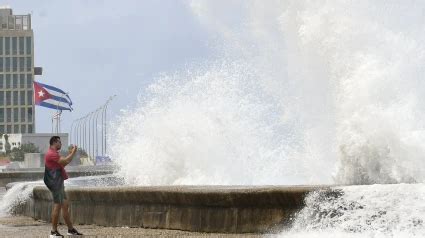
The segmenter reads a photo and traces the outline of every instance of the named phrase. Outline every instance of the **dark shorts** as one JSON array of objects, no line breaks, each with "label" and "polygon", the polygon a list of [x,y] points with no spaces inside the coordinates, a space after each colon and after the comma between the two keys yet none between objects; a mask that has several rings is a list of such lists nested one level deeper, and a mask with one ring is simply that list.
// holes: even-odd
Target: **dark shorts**
[{"label": "dark shorts", "polygon": [[63,201],[67,199],[66,193],[65,192],[63,182],[62,185],[59,189],[55,190],[50,190],[52,194],[53,200],[54,203],[59,204],[63,204]]}]

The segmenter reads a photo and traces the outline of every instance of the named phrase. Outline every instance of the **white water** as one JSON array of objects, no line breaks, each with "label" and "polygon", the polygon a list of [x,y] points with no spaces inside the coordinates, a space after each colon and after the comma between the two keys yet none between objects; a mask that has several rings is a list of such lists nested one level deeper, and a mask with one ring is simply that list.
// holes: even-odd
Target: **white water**
[{"label": "white water", "polygon": [[326,184],[361,184],[415,182],[424,182],[425,178],[425,129],[423,120],[425,110],[424,51],[425,32],[423,27],[425,3],[413,1],[411,5],[395,1],[376,2],[356,1],[298,1],[194,1],[189,4],[195,16],[212,37],[217,53],[204,61],[174,73],[160,75],[139,99],[138,107],[127,109],[113,125],[112,156],[121,167],[121,172],[129,184]]},{"label": "white water", "polygon": [[397,184],[393,185],[370,185],[343,187],[339,188],[344,193],[339,197],[325,196],[325,193],[315,193],[310,195],[306,200],[306,206],[297,216],[291,230],[282,234],[282,237],[425,237],[425,184]]},{"label": "white water", "polygon": [[[315,194],[308,197],[306,207],[295,219],[293,229],[282,232],[281,237],[425,237],[424,220],[425,142],[425,86],[424,79],[425,33],[423,25],[425,18],[425,3],[418,1],[405,2],[395,1],[236,1],[194,1],[189,4],[195,16],[210,34],[217,53],[205,61],[174,73],[160,75],[139,99],[138,107],[127,109],[113,125],[112,156],[121,167],[121,173],[128,184],[145,185],[176,184],[365,184],[395,184],[342,187],[343,195],[330,201]],[[337,211],[339,216],[330,217],[331,211]],[[319,212],[323,217],[315,217]]]},{"label": "white water", "polygon": [[31,195],[32,197],[32,192],[34,187],[43,184],[40,182],[21,182],[23,183],[18,183],[8,190],[0,200],[0,216],[4,216],[13,213],[13,209],[15,208],[26,201]]}]

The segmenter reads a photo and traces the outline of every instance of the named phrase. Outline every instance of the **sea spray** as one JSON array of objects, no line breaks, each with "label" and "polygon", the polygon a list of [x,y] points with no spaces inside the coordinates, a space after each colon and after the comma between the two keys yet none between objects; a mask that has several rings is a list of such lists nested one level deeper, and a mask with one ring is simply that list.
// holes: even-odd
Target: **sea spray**
[{"label": "sea spray", "polygon": [[416,1],[414,6],[395,2],[309,1],[235,1],[231,3],[216,1],[194,1],[189,4],[199,22],[212,36],[217,52],[214,56],[175,72],[159,75],[139,101],[135,108],[130,108],[115,121],[112,129],[111,154],[121,167],[121,172],[128,183],[146,185],[165,184],[362,184],[412,182],[424,182],[425,127],[423,122],[425,86],[421,77],[424,73],[423,63],[425,48],[422,43],[425,39],[421,24],[425,5]]}]

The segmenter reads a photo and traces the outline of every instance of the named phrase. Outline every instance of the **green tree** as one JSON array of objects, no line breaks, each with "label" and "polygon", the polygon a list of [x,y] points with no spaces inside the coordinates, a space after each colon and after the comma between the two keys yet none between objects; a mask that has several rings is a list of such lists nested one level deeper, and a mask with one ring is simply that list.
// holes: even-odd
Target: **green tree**
[{"label": "green tree", "polygon": [[[88,156],[87,155],[87,152],[83,149],[82,148],[78,148],[76,154],[77,158],[84,157]],[[60,152],[61,155],[64,156],[69,155],[67,154],[71,153],[72,148],[71,144],[69,147],[68,145],[67,151],[66,151],[62,149]]]},{"label": "green tree", "polygon": [[10,153],[10,157],[11,161],[24,161],[24,157],[25,153],[40,153],[40,152],[39,148],[32,143],[24,143],[26,144],[22,144],[17,148],[13,148]]}]

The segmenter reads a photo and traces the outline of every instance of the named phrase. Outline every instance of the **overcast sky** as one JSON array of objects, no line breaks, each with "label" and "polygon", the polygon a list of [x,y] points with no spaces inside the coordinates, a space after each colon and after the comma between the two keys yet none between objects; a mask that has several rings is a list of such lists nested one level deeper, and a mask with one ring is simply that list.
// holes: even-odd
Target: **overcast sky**
[{"label": "overcast sky", "polygon": [[[74,103],[74,111],[63,113],[62,131],[68,132],[71,122],[102,105],[112,95],[117,95],[109,110],[109,115],[113,117],[123,108],[130,107],[136,102],[138,94],[161,72],[171,72],[183,68],[187,64],[204,59],[209,53],[207,34],[200,26],[185,1],[128,0],[124,1],[80,0],[65,1],[43,0],[19,0],[6,2],[2,1],[2,5],[10,6],[15,14],[32,14],[32,28],[34,32],[35,60],[35,66],[43,66],[43,76],[36,76],[35,80],[58,87],[69,93]],[[51,132],[51,110],[36,106],[36,132]]]}]

